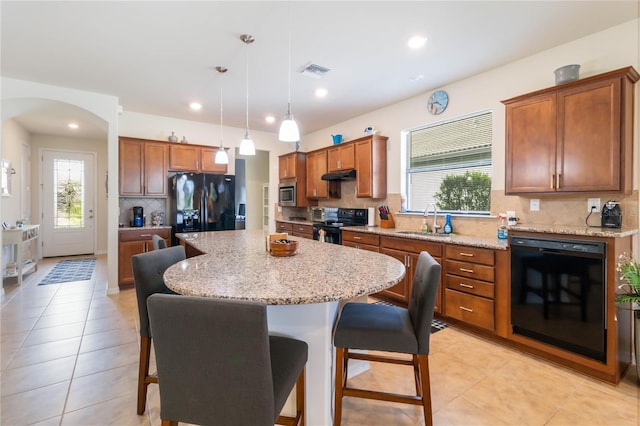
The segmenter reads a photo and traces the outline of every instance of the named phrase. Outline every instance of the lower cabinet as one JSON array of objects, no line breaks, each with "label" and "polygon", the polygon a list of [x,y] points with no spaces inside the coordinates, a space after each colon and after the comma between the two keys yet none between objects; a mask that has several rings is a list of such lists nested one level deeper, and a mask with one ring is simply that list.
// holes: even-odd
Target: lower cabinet
[{"label": "lower cabinet", "polygon": [[293,225],[292,223],[276,221],[276,232],[292,234],[293,232]]},{"label": "lower cabinet", "polygon": [[[406,270],[405,277],[400,283],[377,294],[381,297],[390,299],[406,306],[410,298],[415,268],[420,252],[427,251],[438,263],[442,264],[442,244],[419,240],[414,240],[403,238],[380,236],[380,253],[386,254],[394,257],[404,263]],[[442,278],[436,298],[435,312],[442,313]]]},{"label": "lower cabinet", "polygon": [[291,232],[293,236],[300,237],[308,239],[313,239],[313,230],[312,225],[311,225],[292,224],[292,230]]},{"label": "lower cabinet", "polygon": [[145,229],[143,230],[123,230],[119,231],[118,260],[118,283],[120,288],[133,286],[134,283],[131,262],[131,256],[153,250],[152,236],[156,234],[165,239],[167,246],[171,246],[171,233],[170,229]]},{"label": "lower cabinet", "polygon": [[350,231],[342,230],[342,245],[356,248],[376,252],[380,252],[379,243],[380,239],[378,235],[365,233],[355,232]]},{"label": "lower cabinet", "polygon": [[493,331],[495,327],[494,316],[494,293],[495,259],[493,250],[472,247],[452,245],[445,245],[445,252],[446,259],[443,266],[445,275],[444,283],[445,287],[445,305],[444,315],[467,323],[471,325]]}]

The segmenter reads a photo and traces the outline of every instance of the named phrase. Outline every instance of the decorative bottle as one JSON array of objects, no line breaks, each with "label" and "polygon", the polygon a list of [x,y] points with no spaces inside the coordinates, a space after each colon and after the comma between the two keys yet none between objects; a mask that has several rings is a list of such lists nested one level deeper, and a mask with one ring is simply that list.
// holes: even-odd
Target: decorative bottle
[{"label": "decorative bottle", "polygon": [[449,214],[446,215],[445,224],[443,230],[444,233],[446,234],[450,234],[454,231],[453,230],[451,222],[451,215]]},{"label": "decorative bottle", "polygon": [[508,237],[508,232],[506,224],[506,215],[504,214],[500,214],[499,217],[501,221],[499,226],[497,235],[498,239],[502,240],[506,240]]}]

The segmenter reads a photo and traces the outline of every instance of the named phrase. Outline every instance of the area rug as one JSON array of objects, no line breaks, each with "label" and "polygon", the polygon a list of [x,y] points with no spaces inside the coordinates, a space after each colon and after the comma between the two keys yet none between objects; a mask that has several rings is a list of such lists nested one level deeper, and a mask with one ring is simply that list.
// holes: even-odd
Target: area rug
[{"label": "area rug", "polygon": [[38,285],[44,285],[61,283],[87,280],[91,279],[95,265],[96,258],[82,258],[84,259],[63,260],[58,262],[54,267]]},{"label": "area rug", "polygon": [[[431,323],[431,334],[433,334],[448,327],[448,326],[449,325],[444,322],[434,319],[433,319]],[[392,304],[384,301],[383,301],[378,300],[373,303],[393,306]]]}]

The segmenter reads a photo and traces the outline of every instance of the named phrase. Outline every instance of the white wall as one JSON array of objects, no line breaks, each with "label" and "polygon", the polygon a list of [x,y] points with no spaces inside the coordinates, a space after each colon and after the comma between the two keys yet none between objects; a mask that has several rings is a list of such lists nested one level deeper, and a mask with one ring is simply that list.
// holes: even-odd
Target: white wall
[{"label": "white wall", "polygon": [[[640,18],[503,66],[464,80],[453,82],[443,87],[435,87],[421,95],[332,126],[328,128],[303,136],[302,146],[304,151],[317,149],[331,144],[331,134],[342,133],[346,140],[361,137],[366,126],[372,126],[388,137],[388,193],[401,193],[402,132],[408,129],[488,109],[493,111],[493,171],[492,190],[504,189],[505,157],[505,116],[502,100],[554,85],[554,70],[561,66],[574,63],[581,64],[580,76],[585,77],[631,65],[640,71]],[[439,116],[430,115],[426,108],[427,97],[436,89],[443,89],[448,92],[450,101],[447,109]],[[638,153],[638,114],[636,114],[634,152]],[[640,111],[638,107],[640,84],[636,84],[636,111]],[[638,188],[638,167],[635,168],[634,188]]]},{"label": "white wall", "polygon": [[[7,197],[2,197],[2,205],[0,209],[0,215],[1,221],[6,222],[11,225],[15,225],[16,220],[25,218],[22,209],[23,202],[21,189],[23,181],[23,174],[31,172],[21,169],[23,158],[23,145],[31,145],[29,133],[14,120],[9,119],[4,121],[2,128],[2,136],[1,159],[11,163],[11,167],[15,169],[17,173],[10,176],[11,184],[11,194]],[[33,221],[32,219],[30,223],[39,223]]]}]

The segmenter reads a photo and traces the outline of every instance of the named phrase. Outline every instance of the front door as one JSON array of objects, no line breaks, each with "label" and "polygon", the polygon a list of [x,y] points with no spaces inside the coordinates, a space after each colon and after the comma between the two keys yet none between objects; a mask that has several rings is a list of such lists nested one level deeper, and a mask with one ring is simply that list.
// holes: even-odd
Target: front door
[{"label": "front door", "polygon": [[95,153],[64,151],[42,150],[41,182],[42,194],[41,201],[42,253],[44,257],[65,256],[95,253],[94,205],[95,201],[95,175],[96,157]]}]

